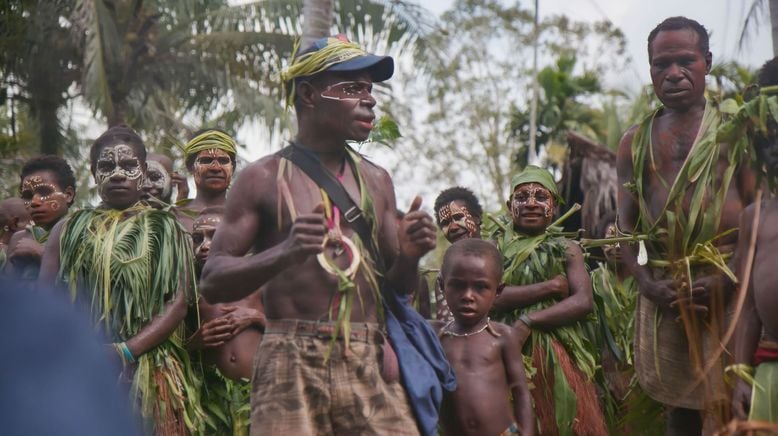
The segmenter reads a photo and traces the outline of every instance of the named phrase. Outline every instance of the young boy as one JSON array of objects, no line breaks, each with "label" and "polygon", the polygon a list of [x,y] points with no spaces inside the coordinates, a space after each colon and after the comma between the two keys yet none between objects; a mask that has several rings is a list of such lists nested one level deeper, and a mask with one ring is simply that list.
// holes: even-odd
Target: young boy
[{"label": "young boy", "polygon": [[[735,364],[728,368],[736,373],[751,372],[755,381],[753,388],[743,380],[738,380],[733,395],[732,411],[737,418],[778,424],[778,341],[778,318],[775,313],[778,306],[778,276],[776,272],[774,255],[778,249],[778,226],[774,225],[778,217],[778,199],[772,198],[762,202],[757,227],[753,225],[757,205],[752,204],[743,211],[740,222],[741,234],[738,241],[737,255],[738,277],[741,281],[750,273],[750,279],[742,312],[739,317],[736,334]],[[767,111],[762,121],[766,129],[760,132],[754,131],[751,135],[758,162],[764,166],[771,190],[775,194],[778,177],[778,120],[774,112]],[[759,77],[759,84],[762,89],[761,95],[747,104],[762,105],[772,107],[778,102],[778,92],[767,93],[764,88],[778,86],[778,57],[763,65]],[[751,270],[747,270],[748,251],[755,250]],[[750,248],[752,236],[755,231],[755,247]]]},{"label": "young boy", "polygon": [[[249,420],[250,382],[254,355],[261,341],[265,323],[264,310],[261,299],[261,291],[258,290],[244,299],[231,303],[209,304],[202,296],[199,302],[200,316],[203,323],[188,341],[189,350],[202,350],[204,362],[207,366],[204,371],[205,383],[202,400],[211,407],[218,407],[222,413],[211,413],[212,418],[209,422],[217,434],[241,435],[248,434]],[[214,233],[224,214],[224,207],[211,207],[203,210],[194,222],[192,235],[195,258],[195,267],[199,275],[208,257]]]},{"label": "young boy", "polygon": [[66,215],[75,198],[76,182],[74,174],[68,163],[60,157],[51,155],[43,155],[27,161],[22,169],[20,176],[20,196],[27,208],[33,221],[33,225],[13,235],[8,246],[6,272],[21,279],[31,281],[37,279],[45,243],[52,228]]},{"label": "young boy", "polygon": [[446,252],[443,263],[440,284],[455,320],[445,325],[439,333],[445,353],[457,376],[458,388],[445,396],[441,416],[444,435],[531,435],[535,433],[531,402],[520,350],[521,343],[514,329],[504,324],[490,321],[488,315],[493,303],[503,288],[501,255],[493,245],[481,239],[464,239],[453,244]]}]

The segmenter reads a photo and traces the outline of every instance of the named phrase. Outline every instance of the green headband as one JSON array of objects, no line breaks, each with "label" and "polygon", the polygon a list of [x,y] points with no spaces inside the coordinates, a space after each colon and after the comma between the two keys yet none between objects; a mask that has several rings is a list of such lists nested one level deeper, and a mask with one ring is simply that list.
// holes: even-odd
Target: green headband
[{"label": "green headband", "polygon": [[511,193],[518,185],[530,183],[537,183],[549,190],[559,204],[563,204],[564,203],[558,192],[556,184],[550,172],[546,169],[532,165],[528,165],[523,171],[516,175],[511,180]]},{"label": "green headband", "polygon": [[186,158],[205,150],[214,149],[222,150],[233,156],[237,155],[237,145],[234,139],[229,135],[217,130],[208,130],[191,139],[185,146],[183,150]]},{"label": "green headband", "polygon": [[335,65],[360,56],[368,55],[358,44],[341,40],[336,38],[330,38],[325,47],[296,57],[296,53],[299,47],[299,40],[295,47],[290,65],[280,73],[282,84],[290,86],[290,90],[287,100],[287,106],[291,105],[294,97],[294,84],[290,82],[297,78],[311,76],[322,72]]}]

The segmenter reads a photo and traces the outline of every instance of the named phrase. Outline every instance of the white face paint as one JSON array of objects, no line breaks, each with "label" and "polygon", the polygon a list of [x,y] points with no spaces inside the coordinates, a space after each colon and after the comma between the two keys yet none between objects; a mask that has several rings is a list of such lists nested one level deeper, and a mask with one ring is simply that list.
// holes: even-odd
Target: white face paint
[{"label": "white face paint", "polygon": [[115,145],[107,146],[102,149],[97,161],[95,174],[95,178],[98,185],[103,185],[116,175],[124,176],[127,180],[136,180],[138,190],[143,183],[143,172],[139,158],[134,150],[131,146],[123,144],[117,144]]},{"label": "white face paint", "polygon": [[144,191],[162,201],[168,201],[171,194],[171,177],[166,168],[160,162],[153,160],[148,160],[146,176],[143,186]]}]

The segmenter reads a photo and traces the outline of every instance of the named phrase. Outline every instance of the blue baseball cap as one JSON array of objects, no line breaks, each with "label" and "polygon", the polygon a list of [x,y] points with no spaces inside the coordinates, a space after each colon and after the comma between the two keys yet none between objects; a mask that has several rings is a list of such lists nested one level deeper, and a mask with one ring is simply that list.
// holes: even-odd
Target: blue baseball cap
[{"label": "blue baseball cap", "polygon": [[[332,65],[323,71],[333,72],[367,71],[373,82],[381,82],[389,79],[393,75],[394,69],[394,62],[392,57],[388,56],[380,56],[368,53],[363,51],[363,54]],[[337,41],[350,43],[347,37],[341,33],[337,35],[321,38],[297,54],[299,56],[318,51]]]}]

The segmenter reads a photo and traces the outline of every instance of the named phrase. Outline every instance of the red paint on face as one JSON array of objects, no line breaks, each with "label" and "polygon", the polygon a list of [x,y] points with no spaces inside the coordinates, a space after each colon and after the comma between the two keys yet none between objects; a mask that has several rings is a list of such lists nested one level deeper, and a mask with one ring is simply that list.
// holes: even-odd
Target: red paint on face
[{"label": "red paint on face", "polygon": [[226,152],[219,149],[208,149],[198,153],[194,163],[193,170],[194,180],[196,185],[199,189],[203,188],[214,191],[225,191],[229,187],[233,173],[233,166],[231,156]]},{"label": "red paint on face", "polygon": [[525,183],[515,187],[509,205],[514,227],[517,230],[531,235],[540,234],[551,224],[556,204],[553,194],[547,189],[539,183]]}]

